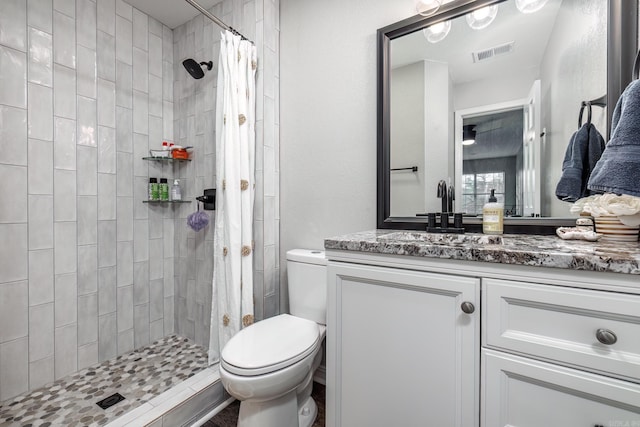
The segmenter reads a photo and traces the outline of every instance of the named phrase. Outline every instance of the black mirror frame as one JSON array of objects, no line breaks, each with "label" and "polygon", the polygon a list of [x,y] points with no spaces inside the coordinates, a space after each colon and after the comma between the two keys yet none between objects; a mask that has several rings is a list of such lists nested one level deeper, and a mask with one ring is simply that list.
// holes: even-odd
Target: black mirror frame
[{"label": "black mirror frame", "polygon": [[[377,229],[395,229],[424,230],[426,226],[426,217],[390,217],[390,129],[389,90],[390,44],[391,40],[416,31],[438,22],[454,18],[489,5],[500,3],[507,0],[457,0],[443,4],[437,13],[428,17],[417,15],[377,30]],[[638,45],[637,25],[638,21],[638,2],[629,0],[608,0],[607,56],[607,128],[610,132],[612,114],[618,99],[625,88],[631,81]],[[504,223],[505,233],[530,234],[555,234],[555,229],[559,226],[571,226],[575,224],[575,218],[523,218],[513,219],[505,218]],[[481,218],[464,218],[464,228],[470,232],[480,232],[482,228]]]}]

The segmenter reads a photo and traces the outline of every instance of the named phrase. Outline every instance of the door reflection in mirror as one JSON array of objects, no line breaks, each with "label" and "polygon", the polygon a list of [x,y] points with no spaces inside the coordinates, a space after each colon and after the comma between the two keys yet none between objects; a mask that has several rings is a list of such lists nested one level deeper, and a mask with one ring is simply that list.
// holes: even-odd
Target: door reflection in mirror
[{"label": "door reflection in mirror", "polygon": [[[456,111],[455,116],[456,151],[455,178],[461,185],[457,197],[461,202],[461,211],[468,215],[479,215],[482,211],[482,206],[488,202],[490,191],[495,190],[498,201],[504,204],[505,216],[514,217],[535,216],[540,214],[541,135],[540,128],[540,81],[536,80],[532,84],[528,98]],[[465,143],[465,129],[473,129],[475,136],[474,144]]]}]

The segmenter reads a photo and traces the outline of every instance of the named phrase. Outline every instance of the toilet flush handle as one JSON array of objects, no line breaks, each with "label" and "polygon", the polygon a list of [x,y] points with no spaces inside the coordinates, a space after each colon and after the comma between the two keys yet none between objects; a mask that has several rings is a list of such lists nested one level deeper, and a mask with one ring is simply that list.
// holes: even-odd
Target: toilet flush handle
[{"label": "toilet flush handle", "polygon": [[461,304],[461,309],[464,313],[468,314],[472,314],[475,310],[475,307],[473,303],[466,301]]}]

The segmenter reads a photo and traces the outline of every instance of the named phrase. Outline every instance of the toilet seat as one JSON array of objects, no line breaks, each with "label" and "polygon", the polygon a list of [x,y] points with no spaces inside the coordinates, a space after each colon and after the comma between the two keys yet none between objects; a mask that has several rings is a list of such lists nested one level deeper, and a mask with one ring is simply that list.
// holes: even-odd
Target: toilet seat
[{"label": "toilet seat", "polygon": [[282,314],[259,322],[238,332],[225,346],[221,355],[221,364],[224,369],[231,373],[242,376],[251,376],[267,374],[290,366],[310,355],[317,349],[322,338],[318,323],[286,314]]}]

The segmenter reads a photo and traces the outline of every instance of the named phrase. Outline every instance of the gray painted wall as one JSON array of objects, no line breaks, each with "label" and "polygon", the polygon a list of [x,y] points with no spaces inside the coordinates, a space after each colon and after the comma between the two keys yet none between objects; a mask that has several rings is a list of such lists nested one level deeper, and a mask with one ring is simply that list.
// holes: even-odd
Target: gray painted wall
[{"label": "gray painted wall", "polygon": [[[324,237],[375,228],[376,216],[376,30],[413,14],[414,2],[391,2],[387,0],[330,0],[321,2],[306,0],[281,0],[280,10],[281,30],[280,46],[281,50],[280,157],[281,223],[281,266],[285,266],[285,251],[294,248],[322,248]],[[283,288],[282,300],[286,305],[286,289]]]}]

